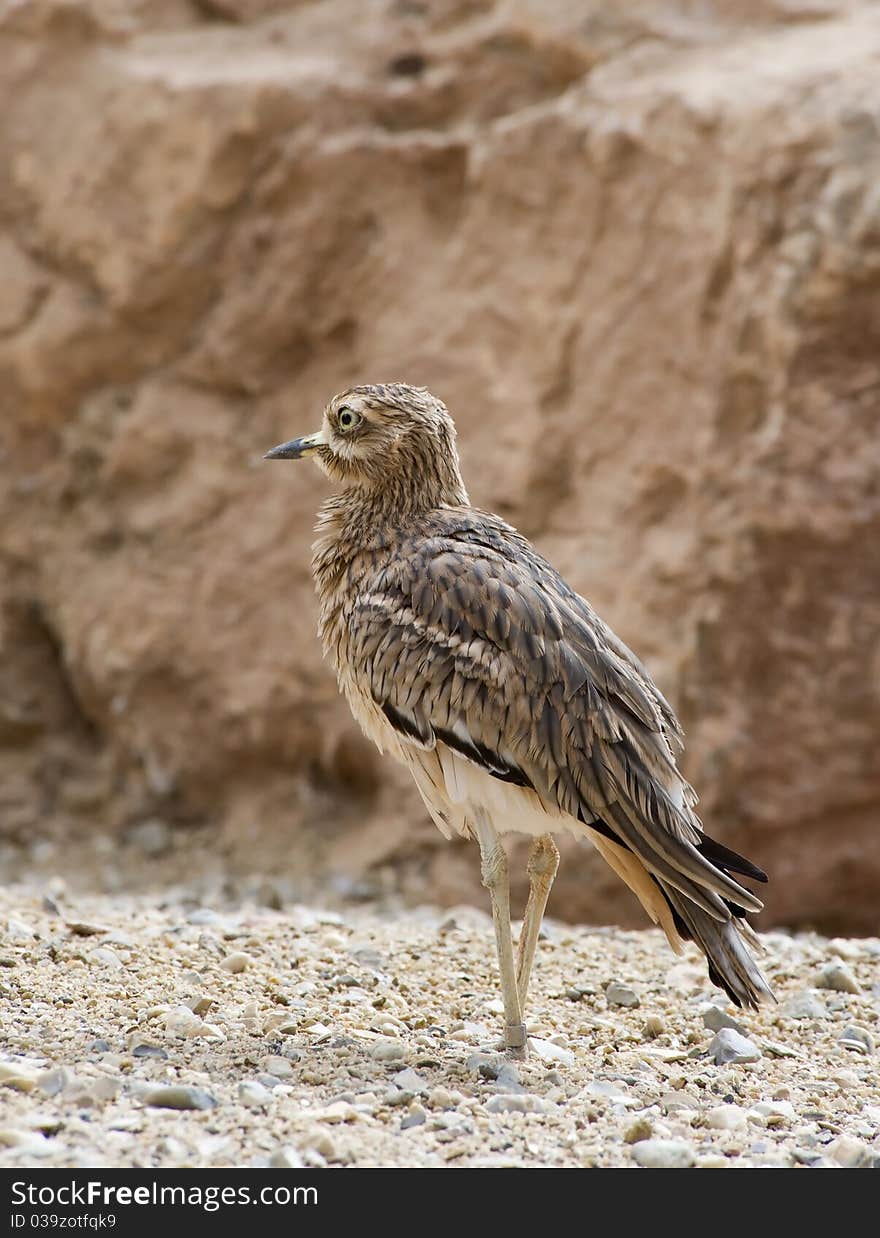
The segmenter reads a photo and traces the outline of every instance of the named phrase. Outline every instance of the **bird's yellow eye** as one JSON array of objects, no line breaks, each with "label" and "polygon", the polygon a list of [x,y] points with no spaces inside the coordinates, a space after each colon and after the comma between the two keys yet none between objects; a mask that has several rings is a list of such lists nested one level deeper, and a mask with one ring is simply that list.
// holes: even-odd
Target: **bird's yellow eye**
[{"label": "bird's yellow eye", "polygon": [[346,405],[338,410],[337,421],[340,431],[347,432],[359,425],[362,419],[361,415],[357,413]]}]

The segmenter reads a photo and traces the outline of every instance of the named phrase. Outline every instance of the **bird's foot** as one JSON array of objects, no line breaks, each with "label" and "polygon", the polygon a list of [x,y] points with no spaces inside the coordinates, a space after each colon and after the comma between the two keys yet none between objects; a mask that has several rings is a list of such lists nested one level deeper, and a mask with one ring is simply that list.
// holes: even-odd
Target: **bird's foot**
[{"label": "bird's foot", "polygon": [[521,1059],[526,1057],[528,1042],[526,1028],[524,1023],[507,1024],[505,1028],[505,1048],[510,1057]]}]

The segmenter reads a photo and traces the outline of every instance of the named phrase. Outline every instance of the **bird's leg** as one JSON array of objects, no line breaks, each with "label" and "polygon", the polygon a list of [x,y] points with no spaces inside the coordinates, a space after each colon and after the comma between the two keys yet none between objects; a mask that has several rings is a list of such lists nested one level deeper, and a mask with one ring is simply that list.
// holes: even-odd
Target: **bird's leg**
[{"label": "bird's leg", "polygon": [[531,972],[540,930],[548,898],[559,864],[559,852],[551,835],[547,834],[535,838],[530,851],[527,868],[530,885],[530,889],[518,947],[517,970],[517,986],[521,1009],[525,1011]]},{"label": "bird's leg", "polygon": [[515,971],[510,916],[509,878],[507,857],[496,831],[482,815],[478,813],[474,826],[481,853],[481,872],[483,885],[489,891],[492,907],[506,1025],[505,1040],[508,1049],[522,1052],[526,1045],[526,1030],[523,1022]]}]

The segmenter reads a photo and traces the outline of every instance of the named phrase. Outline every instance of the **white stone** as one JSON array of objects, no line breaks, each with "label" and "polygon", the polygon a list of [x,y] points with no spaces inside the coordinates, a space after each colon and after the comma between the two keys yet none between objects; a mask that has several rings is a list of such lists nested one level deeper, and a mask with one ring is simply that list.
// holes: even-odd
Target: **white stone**
[{"label": "white stone", "polygon": [[549,1113],[556,1107],[542,1098],[526,1094],[494,1095],[487,1103],[486,1108],[487,1112],[495,1114],[502,1113]]},{"label": "white stone", "polygon": [[719,1130],[732,1130],[742,1128],[748,1124],[745,1112],[735,1104],[725,1104],[711,1109],[706,1116],[707,1125],[712,1129]]},{"label": "white stone", "polygon": [[299,1153],[295,1148],[289,1146],[285,1146],[276,1150],[273,1154],[270,1160],[270,1167],[277,1169],[300,1169],[304,1167],[303,1160]]},{"label": "white stone", "polygon": [[256,1108],[263,1108],[272,1101],[272,1094],[267,1088],[257,1081],[246,1080],[240,1083],[238,1089],[239,1100],[247,1107]]},{"label": "white stone", "polygon": [[757,1045],[752,1041],[730,1028],[722,1028],[713,1038],[709,1045],[708,1050],[717,1065],[732,1063],[744,1063],[756,1061],[761,1058],[761,1052]]},{"label": "white stone", "polygon": [[827,1147],[827,1151],[832,1160],[842,1167],[851,1168],[867,1166],[872,1157],[871,1149],[860,1141],[844,1134],[839,1136]]},{"label": "white stone", "polygon": [[808,991],[804,991],[792,995],[785,1003],[781,1011],[783,1017],[797,1020],[804,1019],[828,1019],[828,1011],[821,999],[815,994]]},{"label": "white stone", "polygon": [[689,1168],[694,1166],[696,1162],[695,1152],[691,1145],[682,1141],[651,1139],[634,1143],[632,1150],[632,1155],[637,1164],[646,1168]]},{"label": "white stone", "polygon": [[224,970],[233,974],[238,974],[245,971],[250,965],[252,961],[251,956],[242,951],[229,954],[220,962],[219,966]]},{"label": "white stone", "polygon": [[551,1041],[536,1037],[530,1037],[528,1042],[530,1050],[534,1052],[538,1058],[547,1063],[558,1063],[573,1067],[576,1059],[574,1053],[567,1049],[558,1045]]},{"label": "white stone", "polygon": [[816,986],[819,988],[852,994],[859,994],[861,989],[851,969],[846,963],[839,961],[832,961],[821,968],[816,979]]},{"label": "white stone", "polygon": [[406,1054],[406,1047],[400,1040],[382,1039],[371,1045],[369,1051],[370,1056],[377,1061],[393,1061],[402,1060]]}]

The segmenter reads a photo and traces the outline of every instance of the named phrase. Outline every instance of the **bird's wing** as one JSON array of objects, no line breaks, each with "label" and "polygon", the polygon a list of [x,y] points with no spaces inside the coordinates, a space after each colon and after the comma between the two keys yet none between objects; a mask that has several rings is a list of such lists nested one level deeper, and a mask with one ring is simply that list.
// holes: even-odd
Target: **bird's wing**
[{"label": "bird's wing", "polygon": [[695,796],[676,768],[669,738],[680,733],[674,715],[641,665],[525,539],[497,518],[474,512],[465,518],[439,520],[405,539],[394,554],[369,573],[347,607],[351,663],[358,668],[362,686],[395,729],[402,742],[430,749],[440,742],[497,778],[533,789],[548,812],[566,812],[635,854],[654,876],[676,888],[717,920],[730,919],[727,899],[748,910],[760,910],[761,902],[698,850],[704,839],[692,807]]}]

